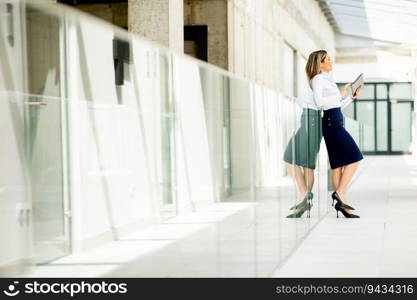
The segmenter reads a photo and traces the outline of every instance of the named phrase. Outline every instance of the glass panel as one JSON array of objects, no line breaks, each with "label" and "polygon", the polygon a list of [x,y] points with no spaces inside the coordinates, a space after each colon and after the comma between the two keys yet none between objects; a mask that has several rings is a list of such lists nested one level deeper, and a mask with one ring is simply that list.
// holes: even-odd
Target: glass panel
[{"label": "glass panel", "polygon": [[[211,108],[217,107],[211,112],[216,114],[219,150],[214,153],[218,158],[214,166],[218,166],[219,182],[224,177],[222,190],[227,192],[222,194],[228,197],[221,199],[222,204],[226,206],[244,205],[246,207],[228,220],[219,228],[218,243],[218,249],[216,255],[220,261],[220,266],[217,270],[216,276],[249,276],[256,277],[259,272],[263,272],[254,261],[257,261],[257,249],[263,249],[257,240],[258,235],[257,230],[258,225],[263,227],[263,222],[258,219],[258,215],[263,213],[263,199],[256,199],[255,184],[255,139],[254,133],[255,127],[251,118],[251,114],[255,100],[260,91],[255,89],[254,84],[230,77],[225,90],[226,94],[222,97],[221,90],[217,92],[215,86],[222,86],[222,76],[214,75],[211,87],[212,91]],[[224,107],[229,107],[230,112],[225,111],[226,117],[220,110]],[[256,201],[260,202],[255,206],[249,206]],[[228,161],[229,167],[223,164]],[[230,179],[230,188],[225,187],[229,184]],[[249,215],[254,214],[254,219]],[[228,103],[222,103],[222,99]],[[256,220],[257,224],[251,223]]]},{"label": "glass panel", "polygon": [[355,141],[360,148],[363,149],[363,144],[362,144],[360,128],[360,123],[348,117],[346,117],[345,120],[345,127],[347,131],[348,131]]},{"label": "glass panel", "polygon": [[363,88],[359,97],[358,98],[359,100],[366,99],[374,99],[375,95],[374,93],[375,89],[375,85],[373,84],[366,84],[366,82]]},{"label": "glass panel", "polygon": [[[209,112],[210,117],[207,122],[207,113],[202,90],[202,82],[208,84],[207,88],[213,92],[213,98],[220,104],[214,102],[213,107],[222,107],[221,99],[217,98],[217,93],[222,96],[222,90],[218,88],[221,83],[221,76],[215,76],[212,82],[205,81],[206,77],[202,80],[200,77],[200,67],[191,60],[181,56],[173,55],[174,95],[176,102],[176,111],[180,111],[176,125],[177,129],[176,150],[178,162],[184,165],[178,171],[178,189],[183,191],[185,198],[181,200],[178,196],[179,206],[192,205],[196,205],[199,203],[211,203],[216,201],[216,192],[214,174],[217,170],[218,164],[214,167],[213,155],[218,151],[213,151],[213,147],[216,147],[218,133],[216,126],[218,126],[217,117],[209,108]],[[250,191],[250,180],[251,169],[243,168],[243,164],[241,164],[242,170],[241,175],[242,183],[236,188],[243,193]],[[250,141],[244,141],[248,143],[246,150],[250,152]],[[207,133],[210,126],[210,137]],[[214,113],[221,112],[217,108]],[[245,154],[242,150],[241,155]]]},{"label": "glass panel", "polygon": [[313,96],[312,95],[312,91],[308,83],[308,80],[305,72],[305,68],[307,61],[304,57],[300,56],[299,55],[298,72],[297,74],[298,78],[298,90],[297,97],[300,99],[308,99]]},{"label": "glass panel", "polygon": [[[1,181],[12,194],[13,199],[1,198],[0,205],[4,211],[13,213],[2,214],[2,240],[7,242],[8,249],[1,252],[0,265],[12,259],[27,259],[35,244],[37,262],[45,262],[69,253],[69,216],[75,229],[71,234],[81,253],[59,262],[51,270],[50,276],[62,275],[68,268],[73,272],[84,271],[94,264],[108,277],[266,277],[294,251],[309,231],[329,210],[328,159],[324,141],[321,137],[321,112],[299,108],[289,97],[259,84],[237,78],[232,74],[158,47],[154,44],[59,5],[37,6],[36,1],[30,1],[36,8],[16,19],[25,20],[25,26],[15,26],[16,32],[27,32],[28,58],[19,57],[24,39],[0,34],[1,76],[0,92],[8,95],[1,104],[2,134],[6,142],[2,163],[12,170]],[[294,52],[288,48],[287,59],[286,88],[290,95],[297,89],[294,74]],[[21,229],[19,222],[33,223],[35,240],[28,235],[29,229]],[[298,90],[302,99],[310,94],[304,81]],[[86,252],[100,243],[100,256]],[[26,64],[29,74],[19,74]],[[32,206],[34,211],[32,221],[28,217]]]},{"label": "glass panel", "polygon": [[160,109],[159,119],[161,123],[161,135],[160,170],[160,176],[159,180],[161,184],[162,209],[163,219],[167,219],[176,215],[177,213],[175,203],[175,195],[174,191],[175,183],[175,129],[174,124],[175,120],[173,112],[173,102],[172,92],[169,75],[171,71],[171,66],[170,57],[165,53],[159,52],[156,57],[159,66],[156,79],[159,83]]},{"label": "glass panel", "polygon": [[[255,127],[256,149],[255,198],[257,206],[255,211],[257,224],[254,228],[256,235],[256,246],[257,276],[265,276],[274,270],[269,266],[279,263],[281,257],[286,251],[287,243],[292,244],[295,240],[296,235],[295,224],[289,224],[287,229],[290,236],[290,240],[281,240],[282,220],[285,216],[274,218],[274,215],[279,216],[282,211],[287,212],[281,209],[280,202],[283,197],[284,189],[278,182],[280,177],[279,171],[282,166],[280,151],[281,141],[278,139],[282,136],[279,131],[279,100],[275,92],[259,85],[255,85],[254,101],[253,101],[256,119]],[[282,241],[282,248],[279,242]],[[277,153],[277,155],[272,155],[272,153]],[[280,201],[273,200],[280,199]]]},{"label": "glass panel", "polygon": [[29,118],[28,122],[30,130],[28,137],[28,156],[30,163],[30,169],[32,188],[34,237],[36,257],[36,261],[43,263],[69,253],[69,243],[65,225],[65,217],[64,212],[65,208],[63,196],[62,149],[62,145],[60,115],[60,103],[58,99],[47,97],[38,96],[36,97],[31,97],[27,104],[28,114]]},{"label": "glass panel", "polygon": [[362,151],[375,151],[375,125],[374,110],[375,110],[374,106],[374,102],[368,101],[362,102],[356,102],[357,108],[357,120],[364,125],[364,135],[363,146]]},{"label": "glass panel", "polygon": [[205,113],[208,140],[210,152],[210,156],[216,194],[216,201],[222,201],[231,195],[231,179],[230,154],[230,119],[229,78],[202,67],[199,68],[201,83]]},{"label": "glass panel", "polygon": [[29,97],[26,103],[29,131],[27,136],[28,154],[32,187],[32,200],[35,250],[37,262],[45,262],[69,253],[69,236],[67,222],[64,212],[67,208],[64,202],[63,144],[61,121],[61,102],[59,97],[61,93],[60,52],[63,46],[60,42],[60,21],[57,17],[49,15],[34,9],[27,9],[26,14],[27,49],[29,93],[34,96]]},{"label": "glass panel", "polygon": [[284,80],[284,93],[288,96],[294,96],[295,79],[294,78],[295,74],[294,71],[294,64],[295,56],[293,48],[291,48],[288,44],[284,43],[284,49],[283,60],[284,68],[283,73],[284,71],[285,76],[283,76]]},{"label": "glass panel", "polygon": [[389,91],[390,99],[402,99],[400,100],[407,99],[405,100],[411,99],[411,84],[409,83],[391,83],[390,86]]},{"label": "glass panel", "polygon": [[391,143],[392,151],[397,151],[408,152],[411,141],[411,102],[403,103],[395,103],[391,102],[391,124],[392,128],[391,135]]},{"label": "glass panel", "polygon": [[377,103],[376,101],[377,109],[377,127],[376,125],[377,133],[377,151],[388,151],[388,113],[387,108],[388,102],[382,102],[378,101]]},{"label": "glass panel", "polygon": [[284,97],[278,98],[279,108],[279,122],[278,133],[279,157],[282,159],[279,168],[277,184],[279,188],[280,209],[279,213],[280,225],[280,235],[281,243],[280,252],[281,258],[288,257],[297,242],[297,224],[290,221],[289,216],[298,212],[290,209],[299,203],[299,200],[302,196],[299,191],[297,183],[295,179],[295,172],[301,171],[301,167],[297,165],[296,153],[299,148],[298,143],[297,132],[300,126],[300,120],[301,114],[300,109],[296,107]]},{"label": "glass panel", "polygon": [[354,105],[349,104],[348,106],[343,109],[343,114],[344,116],[349,118],[354,119]]},{"label": "glass panel", "polygon": [[223,90],[223,109],[222,118],[223,122],[222,127],[222,132],[221,136],[223,137],[222,143],[223,161],[223,173],[221,177],[223,182],[222,187],[222,197],[230,196],[231,194],[232,177],[231,164],[231,146],[230,139],[231,141],[230,114],[230,83],[231,79],[226,76],[222,76]]},{"label": "glass panel", "polygon": [[377,99],[387,99],[388,94],[387,91],[387,84],[377,84]]}]

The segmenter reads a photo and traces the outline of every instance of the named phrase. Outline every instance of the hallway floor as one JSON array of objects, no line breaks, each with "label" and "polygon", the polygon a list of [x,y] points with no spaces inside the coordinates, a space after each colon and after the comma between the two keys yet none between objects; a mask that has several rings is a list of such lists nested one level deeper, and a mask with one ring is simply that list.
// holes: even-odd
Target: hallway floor
[{"label": "hallway floor", "polygon": [[356,213],[362,218],[356,219],[347,219],[339,214],[339,219],[336,218],[336,212],[333,208],[329,213],[312,231],[296,251],[285,263],[280,269],[274,272],[273,277],[417,277],[417,159],[410,156],[366,156],[368,163],[362,174],[355,180],[348,195],[349,203],[356,208]]},{"label": "hallway floor", "polygon": [[361,219],[346,219],[341,215],[337,218],[333,206],[327,214],[327,199],[320,204],[316,199],[311,218],[289,219],[285,217],[288,213],[288,209],[293,203],[293,188],[290,180],[278,189],[265,189],[257,191],[258,202],[247,202],[247,196],[237,194],[237,201],[209,205],[197,212],[178,216],[149,228],[121,236],[119,240],[85,252],[75,253],[47,264],[38,266],[25,275],[31,277],[266,277],[270,276],[277,277],[417,277],[417,159],[410,156],[366,156],[353,181],[348,197]]}]

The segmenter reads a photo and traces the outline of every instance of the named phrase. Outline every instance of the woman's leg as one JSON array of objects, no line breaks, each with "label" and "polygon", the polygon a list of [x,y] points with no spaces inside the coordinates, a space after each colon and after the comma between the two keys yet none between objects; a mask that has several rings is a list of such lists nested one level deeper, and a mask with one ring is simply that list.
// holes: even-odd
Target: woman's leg
[{"label": "woman's leg", "polygon": [[334,190],[337,190],[338,187],[342,176],[343,167],[339,167],[339,168],[332,169],[332,178],[333,186]]},{"label": "woman's leg", "polygon": [[305,167],[303,168],[304,172],[304,180],[306,184],[306,191],[311,191],[313,187],[314,183],[314,170],[309,168],[305,168]]},{"label": "woman's leg", "polygon": [[[337,192],[344,203],[347,203],[345,196],[347,192],[348,186],[351,180],[355,173],[360,162],[358,160],[357,162],[344,166],[344,169],[338,185],[336,188],[336,192]],[[351,213],[351,210],[346,210],[350,213]]]},{"label": "woman's leg", "polygon": [[293,164],[286,163],[288,171],[291,176],[295,181],[299,192],[299,199],[302,200],[307,192],[307,186],[304,177],[304,175],[301,170],[301,167],[298,166]]}]

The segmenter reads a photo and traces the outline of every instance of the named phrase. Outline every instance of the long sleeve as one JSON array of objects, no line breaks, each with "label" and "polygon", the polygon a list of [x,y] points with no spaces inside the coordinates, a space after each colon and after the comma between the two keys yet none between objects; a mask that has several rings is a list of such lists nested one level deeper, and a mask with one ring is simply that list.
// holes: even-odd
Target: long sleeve
[{"label": "long sleeve", "polygon": [[341,103],[341,108],[342,110],[348,106],[353,100],[354,99],[350,96],[346,96],[348,97],[342,98]]}]

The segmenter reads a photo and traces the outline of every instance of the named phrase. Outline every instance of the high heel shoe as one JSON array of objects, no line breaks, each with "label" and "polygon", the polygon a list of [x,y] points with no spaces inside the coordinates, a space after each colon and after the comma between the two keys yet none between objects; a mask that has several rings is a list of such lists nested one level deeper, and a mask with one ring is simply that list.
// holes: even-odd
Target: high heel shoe
[{"label": "high heel shoe", "polygon": [[313,205],[309,200],[299,204],[299,206],[294,213],[291,214],[286,217],[288,218],[300,218],[307,210],[307,217],[310,218],[310,211]]},{"label": "high heel shoe", "polygon": [[331,196],[332,196],[333,202],[332,201],[332,206],[334,206],[334,202],[336,201],[340,204],[342,208],[353,210],[355,210],[354,208],[344,203],[343,203],[338,194],[336,191],[334,191]]},{"label": "high heel shoe", "polygon": [[342,207],[341,206],[339,202],[337,204],[336,202],[335,208],[337,212],[337,217],[338,219],[338,214],[340,210],[345,217],[346,218],[360,218],[360,216],[353,214],[349,213]]},{"label": "high heel shoe", "polygon": [[303,205],[304,205],[306,201],[311,200],[312,200],[314,196],[312,192],[308,192],[305,196],[303,200],[303,201],[298,204],[291,207],[290,210],[297,209]]}]

